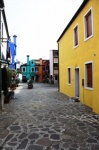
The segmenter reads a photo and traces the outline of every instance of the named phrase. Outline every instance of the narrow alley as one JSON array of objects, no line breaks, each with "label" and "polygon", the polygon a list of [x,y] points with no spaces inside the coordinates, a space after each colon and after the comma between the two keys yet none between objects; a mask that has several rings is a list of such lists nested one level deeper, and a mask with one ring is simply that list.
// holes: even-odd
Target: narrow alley
[{"label": "narrow alley", "polygon": [[3,150],[99,150],[99,115],[93,113],[90,108],[78,102],[76,102],[72,99],[70,99],[65,95],[59,92],[57,87],[55,85],[39,83],[34,83],[33,89],[27,89],[27,84],[20,83],[18,88],[15,91],[15,99],[11,99],[9,104],[5,104],[3,109],[0,113],[0,149]]}]

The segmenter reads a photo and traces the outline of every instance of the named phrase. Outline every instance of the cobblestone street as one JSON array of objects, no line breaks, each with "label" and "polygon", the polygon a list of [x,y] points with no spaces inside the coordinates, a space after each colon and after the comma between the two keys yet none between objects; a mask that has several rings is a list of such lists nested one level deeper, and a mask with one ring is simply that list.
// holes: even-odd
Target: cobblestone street
[{"label": "cobblestone street", "polygon": [[3,150],[99,150],[99,115],[93,113],[90,108],[78,102],[76,102],[72,99],[70,99],[65,95],[59,92],[57,87],[55,85],[34,83],[34,89],[27,89],[27,84],[20,83],[19,87],[15,91],[15,95],[16,99],[11,99],[9,104],[5,104],[3,109],[0,113],[0,149]]}]

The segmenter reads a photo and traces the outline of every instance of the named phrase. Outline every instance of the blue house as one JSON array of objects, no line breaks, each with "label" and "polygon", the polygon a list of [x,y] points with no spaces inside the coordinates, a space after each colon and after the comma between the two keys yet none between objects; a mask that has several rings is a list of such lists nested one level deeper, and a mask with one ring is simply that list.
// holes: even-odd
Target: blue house
[{"label": "blue house", "polygon": [[10,38],[9,38],[7,46],[7,51],[10,56],[6,56],[8,57],[10,61],[9,64],[9,68],[12,69],[16,69],[16,64],[14,58],[15,60],[16,52],[16,46],[17,48],[16,41],[16,37],[18,36],[14,35],[13,37],[13,41],[12,43]]},{"label": "blue house", "polygon": [[34,81],[35,71],[35,61],[33,60],[29,60],[29,55],[27,55],[27,63],[26,63],[22,65],[21,64],[22,78],[22,82],[26,82],[28,79],[32,78]]}]

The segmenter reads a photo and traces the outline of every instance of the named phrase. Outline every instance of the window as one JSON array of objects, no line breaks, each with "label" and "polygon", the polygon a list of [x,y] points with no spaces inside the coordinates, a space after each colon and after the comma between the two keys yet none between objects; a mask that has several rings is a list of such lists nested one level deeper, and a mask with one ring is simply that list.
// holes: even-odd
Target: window
[{"label": "window", "polygon": [[22,69],[23,72],[26,72],[26,68],[24,66]]},{"label": "window", "polygon": [[49,70],[49,66],[45,66],[45,69],[48,70]]},{"label": "window", "polygon": [[56,74],[55,76],[55,80],[58,80],[58,76]]},{"label": "window", "polygon": [[53,51],[53,55],[54,57],[58,57],[58,51]]},{"label": "window", "polygon": [[92,74],[92,63],[88,63],[86,64],[85,65],[85,87],[92,88],[93,87]]},{"label": "window", "polygon": [[31,72],[34,72],[34,68],[31,68]]},{"label": "window", "polygon": [[67,74],[68,80],[68,84],[71,84],[71,68],[68,68],[68,76]]},{"label": "window", "polygon": [[45,66],[44,67],[43,65],[42,70],[45,71]]},{"label": "window", "polygon": [[86,39],[92,36],[93,32],[92,34],[92,9],[90,9],[84,17],[84,21],[85,35],[85,39]]},{"label": "window", "polygon": [[37,67],[35,67],[35,71],[39,71],[39,68]]},{"label": "window", "polygon": [[58,63],[54,63],[53,66],[55,71],[56,70],[58,69]]},{"label": "window", "polygon": [[77,25],[74,29],[74,47],[78,45],[78,27]]}]

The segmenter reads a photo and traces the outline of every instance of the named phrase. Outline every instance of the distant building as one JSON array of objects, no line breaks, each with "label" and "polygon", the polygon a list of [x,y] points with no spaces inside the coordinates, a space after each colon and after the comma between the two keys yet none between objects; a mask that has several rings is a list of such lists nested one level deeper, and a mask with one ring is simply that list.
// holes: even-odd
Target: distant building
[{"label": "distant building", "polygon": [[41,58],[36,60],[35,61],[35,81],[38,82],[44,82],[42,81],[46,78],[49,78],[49,60],[44,60]]},{"label": "distant building", "polygon": [[22,81],[25,82],[29,79],[31,78],[36,82],[41,82],[42,83],[44,78],[47,77],[49,77],[49,60],[42,60],[42,58],[38,59],[35,59],[29,60],[29,55],[27,55],[27,63],[26,63],[22,65],[21,66],[22,77]]},{"label": "distant building", "polygon": [[54,83],[58,83],[58,50],[50,50],[50,76],[51,80],[55,81],[54,82]]},{"label": "distant building", "polygon": [[27,55],[27,63],[26,63],[22,65],[21,66],[22,78],[22,82],[25,82],[31,78],[34,80],[35,70],[35,61],[33,60],[29,60],[29,55]]}]

